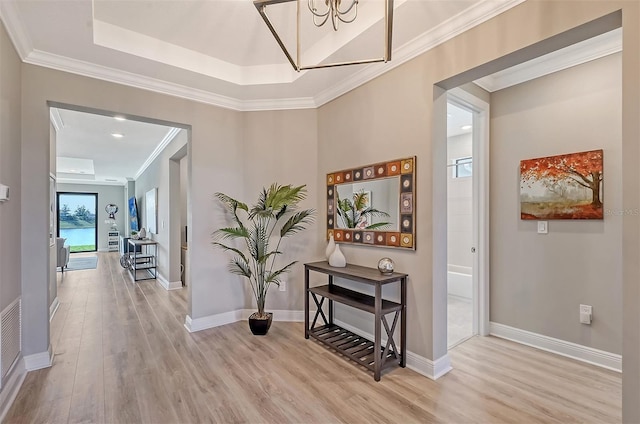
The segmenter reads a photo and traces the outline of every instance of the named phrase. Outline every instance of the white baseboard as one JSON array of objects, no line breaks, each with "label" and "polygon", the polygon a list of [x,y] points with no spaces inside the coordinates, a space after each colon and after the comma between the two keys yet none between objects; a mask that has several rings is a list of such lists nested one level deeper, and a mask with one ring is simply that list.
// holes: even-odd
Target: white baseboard
[{"label": "white baseboard", "polygon": [[24,363],[26,371],[33,371],[41,369],[51,367],[53,360],[53,356],[52,347],[50,344],[47,351],[46,351],[30,355],[24,357]]},{"label": "white baseboard", "polygon": [[50,306],[50,321],[52,320],[60,305],[60,303],[58,297],[56,297],[53,301]]},{"label": "white baseboard", "polygon": [[[236,310],[194,319],[187,315],[185,322],[185,328],[190,332],[194,332],[216,327],[248,319],[248,317],[256,311],[252,309],[240,309]],[[273,314],[273,321],[286,322],[304,322],[304,311],[276,310],[270,310]]]},{"label": "white baseboard", "polygon": [[622,356],[620,355],[562,340],[524,330],[493,322],[490,322],[490,334],[494,336],[509,340],[539,349],[605,368],[619,372],[622,372]]},{"label": "white baseboard", "polygon": [[11,370],[7,374],[3,382],[3,386],[0,392],[0,422],[4,422],[7,413],[11,407],[22,385],[27,374],[24,359],[21,355],[15,362]]},{"label": "white baseboard", "polygon": [[161,286],[167,290],[174,290],[181,289],[183,288],[182,283],[181,281],[174,282],[170,282],[160,274],[158,274],[157,279]]},{"label": "white baseboard", "polygon": [[[407,350],[406,366],[410,369],[433,380],[436,380],[452,370],[450,359],[447,353],[435,361],[434,361],[414,353]],[[370,340],[374,339],[373,335],[342,321],[334,319],[335,324],[347,330],[357,334]],[[384,346],[387,342],[387,339],[383,336],[380,341]]]}]

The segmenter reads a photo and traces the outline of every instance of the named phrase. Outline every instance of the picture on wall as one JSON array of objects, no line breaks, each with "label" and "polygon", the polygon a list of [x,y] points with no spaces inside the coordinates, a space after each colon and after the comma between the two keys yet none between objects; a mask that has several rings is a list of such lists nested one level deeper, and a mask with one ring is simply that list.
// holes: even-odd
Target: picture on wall
[{"label": "picture on wall", "polygon": [[520,189],[521,219],[526,220],[579,219],[603,219],[603,149],[584,152],[524,160],[520,164]]},{"label": "picture on wall", "polygon": [[147,227],[147,232],[154,234],[158,234],[157,227],[157,188],[154,188],[146,192],[145,197],[145,223]]},{"label": "picture on wall", "polygon": [[130,230],[138,232],[140,229],[139,225],[138,212],[137,203],[135,197],[131,197],[128,202],[130,222]]}]

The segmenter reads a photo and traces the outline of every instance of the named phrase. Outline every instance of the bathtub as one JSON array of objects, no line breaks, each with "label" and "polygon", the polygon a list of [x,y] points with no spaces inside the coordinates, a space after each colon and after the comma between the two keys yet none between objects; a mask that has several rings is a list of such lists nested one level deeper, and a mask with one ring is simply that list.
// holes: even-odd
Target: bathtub
[{"label": "bathtub", "polygon": [[447,274],[448,294],[463,298],[470,299],[472,298],[473,285],[472,270],[470,267],[455,266],[449,265]]}]

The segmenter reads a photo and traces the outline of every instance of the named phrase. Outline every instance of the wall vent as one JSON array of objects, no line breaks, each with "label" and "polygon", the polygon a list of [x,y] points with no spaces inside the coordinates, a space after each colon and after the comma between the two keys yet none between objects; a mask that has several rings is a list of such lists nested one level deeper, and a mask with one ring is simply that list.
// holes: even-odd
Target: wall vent
[{"label": "wall vent", "polygon": [[21,298],[18,298],[13,302],[0,313],[0,363],[2,383],[11,367],[21,351]]}]

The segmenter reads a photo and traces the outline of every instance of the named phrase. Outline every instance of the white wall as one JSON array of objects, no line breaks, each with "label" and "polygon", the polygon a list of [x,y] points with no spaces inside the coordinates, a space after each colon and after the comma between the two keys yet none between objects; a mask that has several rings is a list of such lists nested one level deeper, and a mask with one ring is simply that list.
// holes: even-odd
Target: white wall
[{"label": "white wall", "polygon": [[[181,206],[181,200],[179,194],[177,199],[170,199],[170,164],[171,158],[180,150],[186,147],[188,139],[188,131],[183,129],[175,137],[141,175],[136,179],[135,190],[135,195],[138,204],[141,227],[147,228],[147,236],[158,243],[158,271],[167,282],[175,282],[180,281],[179,256],[180,238],[170,237],[171,202],[176,206],[179,213]],[[152,234],[148,231],[149,225],[146,215],[146,193],[157,187],[157,234]],[[171,251],[177,249],[178,257]],[[178,223],[181,217],[177,215]]]},{"label": "white wall", "polygon": [[[614,353],[622,353],[622,216],[617,212],[625,210],[622,196],[621,73],[621,54],[616,54],[493,93],[491,101],[491,321]],[[604,149],[604,220],[563,220],[549,221],[549,235],[537,235],[537,221],[521,221],[519,210],[519,160],[592,150]],[[593,323],[590,327],[579,323],[579,304],[593,305]]]},{"label": "white wall", "polygon": [[454,136],[447,138],[447,163],[449,167],[447,173],[447,214],[447,221],[448,243],[447,247],[449,271],[465,273],[470,273],[473,262],[473,255],[471,251],[473,244],[473,177],[454,178],[455,167],[451,166],[457,158],[472,157],[472,137],[471,133]]},{"label": "white wall", "polygon": [[125,218],[127,206],[123,204],[124,194],[124,187],[120,186],[89,184],[71,184],[61,183],[57,185],[57,192],[94,193],[98,195],[98,200],[96,222],[98,233],[98,240],[97,249],[100,251],[108,251],[108,232],[112,226],[103,222],[108,218],[108,214],[105,210],[106,204],[113,204],[117,205],[119,209],[116,215],[116,223],[121,235],[123,235],[126,221]]}]

